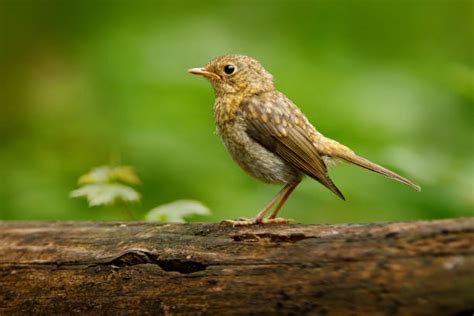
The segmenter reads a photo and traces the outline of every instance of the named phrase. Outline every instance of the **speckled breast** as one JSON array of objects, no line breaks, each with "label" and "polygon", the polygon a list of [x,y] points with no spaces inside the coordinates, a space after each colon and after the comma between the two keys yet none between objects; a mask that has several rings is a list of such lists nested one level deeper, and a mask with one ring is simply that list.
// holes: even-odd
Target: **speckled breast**
[{"label": "speckled breast", "polygon": [[270,152],[247,135],[245,123],[242,118],[237,118],[223,124],[217,129],[225,146],[230,153],[232,157],[239,165],[242,169],[252,176],[262,181],[269,183],[282,184],[297,181],[302,177],[301,173],[278,156]]}]

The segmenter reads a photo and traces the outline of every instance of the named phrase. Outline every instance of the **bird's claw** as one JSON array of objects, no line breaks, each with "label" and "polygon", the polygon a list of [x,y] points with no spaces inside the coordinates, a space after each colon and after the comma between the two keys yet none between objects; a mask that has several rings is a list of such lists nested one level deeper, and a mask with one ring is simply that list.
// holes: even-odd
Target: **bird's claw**
[{"label": "bird's claw", "polygon": [[294,222],[294,219],[276,218],[272,218],[274,219],[268,219],[264,220],[265,224],[291,224],[289,223]]},{"label": "bird's claw", "polygon": [[257,221],[254,219],[248,219],[240,218],[236,220],[225,220],[220,223],[226,225],[231,225],[232,227],[241,226],[247,226],[257,224]]}]

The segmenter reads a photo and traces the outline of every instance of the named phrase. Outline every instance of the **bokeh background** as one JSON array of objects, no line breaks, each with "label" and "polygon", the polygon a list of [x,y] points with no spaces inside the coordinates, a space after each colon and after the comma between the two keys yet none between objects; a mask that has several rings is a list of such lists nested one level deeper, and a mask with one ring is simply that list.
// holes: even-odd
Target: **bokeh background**
[{"label": "bokeh background", "polygon": [[114,163],[134,166],[143,183],[138,189],[143,195],[143,201],[133,208],[138,218],[157,205],[186,197],[202,201],[214,212],[209,221],[253,215],[270,200],[279,188],[261,183],[245,175],[230,158],[214,131],[212,108],[214,97],[210,84],[203,79],[186,74],[188,68],[202,66],[211,58],[228,53],[247,54],[259,60],[274,75],[277,87],[297,103],[321,132],[355,149],[359,154],[395,170],[419,183],[424,189],[419,193],[403,185],[354,166],[341,166],[331,170],[331,175],[348,200],[342,202],[316,182],[308,179],[301,184],[280,214],[307,223],[363,222],[441,218],[474,215],[474,33],[473,0],[332,1],[82,1],[0,0],[0,142],[0,219],[126,219],[120,208],[89,208],[85,200],[68,198],[68,193],[77,187],[77,178],[95,166]]}]

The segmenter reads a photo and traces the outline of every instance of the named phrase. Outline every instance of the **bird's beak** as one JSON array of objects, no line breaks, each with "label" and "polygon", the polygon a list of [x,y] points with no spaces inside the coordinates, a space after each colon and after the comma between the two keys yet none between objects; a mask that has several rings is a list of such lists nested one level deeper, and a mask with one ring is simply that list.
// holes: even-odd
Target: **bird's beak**
[{"label": "bird's beak", "polygon": [[212,77],[219,79],[220,77],[216,74],[212,72],[207,71],[205,68],[192,68],[188,70],[188,73],[192,74],[199,75],[209,78],[214,78]]}]

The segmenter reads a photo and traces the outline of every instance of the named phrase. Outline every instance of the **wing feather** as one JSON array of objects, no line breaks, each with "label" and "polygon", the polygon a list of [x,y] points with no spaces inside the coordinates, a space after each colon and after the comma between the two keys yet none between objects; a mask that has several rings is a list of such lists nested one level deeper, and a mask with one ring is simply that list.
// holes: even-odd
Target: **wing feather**
[{"label": "wing feather", "polygon": [[[268,96],[255,96],[244,101],[241,110],[245,116],[247,124],[247,132],[249,136],[270,151],[278,155],[284,160],[312,178],[318,181],[344,200],[344,196],[328,176],[327,168],[319,153],[314,145],[307,132],[309,127],[304,124],[309,124],[301,111],[288,99],[281,94],[269,99]],[[296,121],[301,124],[295,124],[295,115]]]}]

